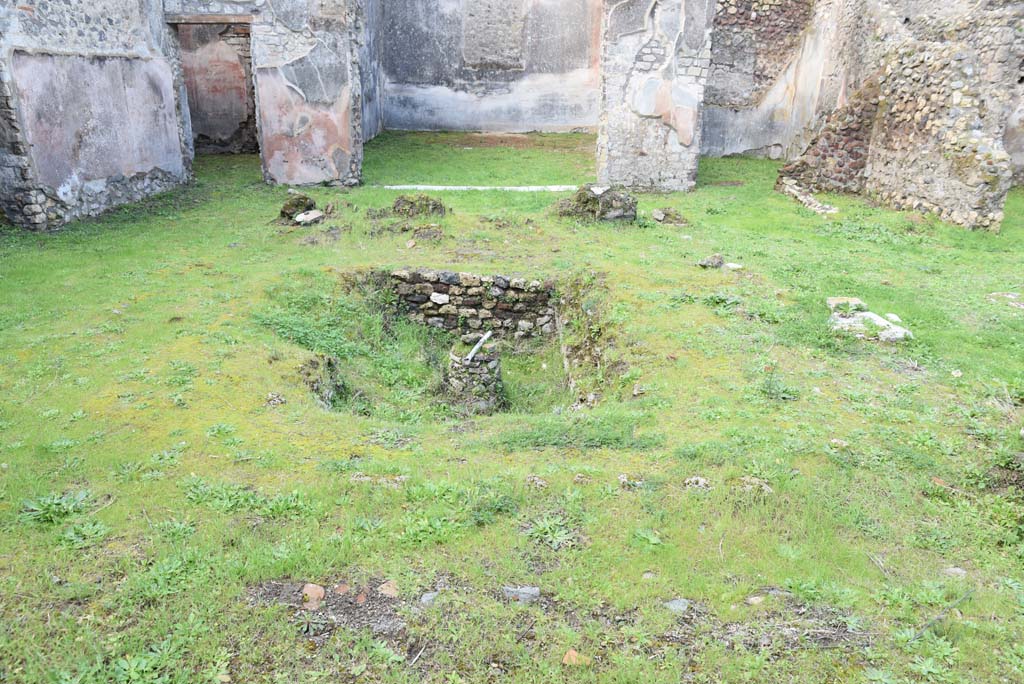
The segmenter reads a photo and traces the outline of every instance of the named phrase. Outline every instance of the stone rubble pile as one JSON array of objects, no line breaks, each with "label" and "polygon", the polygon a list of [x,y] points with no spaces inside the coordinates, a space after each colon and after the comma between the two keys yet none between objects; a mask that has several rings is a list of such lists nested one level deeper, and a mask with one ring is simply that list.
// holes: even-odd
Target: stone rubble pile
[{"label": "stone rubble pile", "polygon": [[579,188],[572,197],[559,201],[558,210],[559,215],[593,220],[608,221],[635,221],[637,217],[637,202],[636,198],[620,189],[590,184]]},{"label": "stone rubble pile", "polygon": [[907,329],[899,325],[902,321],[894,314],[888,314],[884,317],[869,311],[863,301],[857,298],[845,297],[833,297],[826,300],[832,315],[829,321],[832,331],[849,333],[861,338],[874,339],[884,342],[898,342],[913,339],[913,334]]}]

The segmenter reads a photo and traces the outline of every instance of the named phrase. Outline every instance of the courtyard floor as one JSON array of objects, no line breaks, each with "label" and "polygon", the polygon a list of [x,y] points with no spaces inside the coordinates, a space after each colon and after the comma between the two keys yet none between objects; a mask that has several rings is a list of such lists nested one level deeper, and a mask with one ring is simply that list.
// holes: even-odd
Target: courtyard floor
[{"label": "courtyard floor", "polygon": [[[822,218],[773,190],[778,165],[753,159],[705,160],[694,193],[642,196],[637,224],[599,224],[557,216],[558,193],[432,192],[451,210],[444,217],[382,218],[399,193],[381,185],[573,185],[593,177],[593,137],[388,134],[367,146],[365,187],[308,191],[332,216],[309,229],[275,223],[288,190],[263,184],[256,157],[200,157],[193,186],[44,236],[0,227],[0,682],[119,683],[273,682],[1010,682],[1024,679],[1024,193],[1012,192],[1001,234],[970,232],[918,215],[876,208],[860,198],[825,197],[840,213]],[[437,393],[450,339],[391,316],[360,273],[408,266],[554,280],[576,306],[572,338],[594,361],[566,371],[558,342],[519,343],[504,354],[508,409],[491,417],[467,416]],[[897,313],[915,339],[895,346],[830,332],[826,298],[857,296],[878,314]],[[339,358],[345,386],[329,410],[315,400],[298,369],[317,352]],[[742,270],[700,269],[697,262],[717,252]],[[673,208],[683,220],[659,224],[651,215]]]}]

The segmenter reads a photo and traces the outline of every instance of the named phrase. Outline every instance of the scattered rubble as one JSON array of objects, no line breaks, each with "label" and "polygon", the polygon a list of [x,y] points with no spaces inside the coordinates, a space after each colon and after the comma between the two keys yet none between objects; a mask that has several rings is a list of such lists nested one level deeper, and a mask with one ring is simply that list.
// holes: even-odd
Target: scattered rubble
[{"label": "scattered rubble", "polygon": [[367,216],[371,219],[378,219],[392,217],[417,218],[427,216],[443,217],[449,213],[449,209],[444,205],[442,201],[424,194],[416,195],[400,195],[394,201],[391,207],[382,209],[367,209]]},{"label": "scattered rubble", "polygon": [[635,197],[620,189],[590,184],[580,187],[571,198],[563,199],[558,204],[557,209],[558,215],[601,221],[635,221],[637,217],[637,201]]},{"label": "scattered rubble", "polygon": [[901,320],[894,313],[884,317],[869,311],[863,301],[857,298],[843,297],[832,297],[826,301],[832,314],[829,323],[833,331],[850,333],[860,338],[869,339],[876,339],[883,342],[898,342],[913,339],[913,334],[907,329],[897,324]]},{"label": "scattered rubble", "polygon": [[705,477],[695,476],[686,479],[684,482],[684,488],[691,490],[711,491],[711,487],[710,483]]},{"label": "scattered rubble", "polygon": [[988,295],[989,301],[993,303],[1004,303],[1011,307],[1024,310],[1024,296],[1016,292],[996,292]]},{"label": "scattered rubble", "polygon": [[698,264],[701,268],[708,269],[720,269],[724,267],[726,262],[725,261],[723,255],[717,253],[701,260]]},{"label": "scattered rubble", "polygon": [[313,583],[270,581],[254,587],[250,592],[250,602],[255,605],[277,604],[292,608],[292,618],[299,626],[304,636],[317,643],[323,643],[336,629],[368,630],[377,637],[396,639],[404,635],[406,623],[400,613],[403,603],[394,595],[370,588],[384,583],[376,582],[365,588],[358,588],[344,582],[328,587]]},{"label": "scattered rubble", "polygon": [[653,220],[659,223],[674,225],[688,225],[689,222],[676,210],[668,207],[656,209],[650,213]]},{"label": "scattered rubble", "polygon": [[838,208],[819,202],[809,191],[804,188],[793,178],[784,177],[779,179],[777,186],[778,190],[793,197],[804,206],[814,212],[820,215],[828,215],[838,213]]},{"label": "scattered rubble", "polygon": [[341,374],[341,362],[336,357],[319,354],[303,364],[300,368],[300,375],[303,381],[311,391],[318,402],[326,409],[331,410],[350,396],[350,392]]}]

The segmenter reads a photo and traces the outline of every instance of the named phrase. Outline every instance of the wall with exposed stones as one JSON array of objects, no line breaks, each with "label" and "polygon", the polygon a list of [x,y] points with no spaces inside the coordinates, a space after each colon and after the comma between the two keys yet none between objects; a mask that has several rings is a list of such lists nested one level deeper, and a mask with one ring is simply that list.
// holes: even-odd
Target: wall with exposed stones
[{"label": "wall with exposed stones", "polygon": [[999,0],[981,1],[955,14],[917,17],[905,24],[912,37],[897,43],[885,56],[879,110],[873,132],[867,169],[867,192],[892,206],[936,213],[946,220],[973,228],[998,228],[1013,174],[1010,156],[1003,145],[1024,57],[1024,4],[1007,4]]},{"label": "wall with exposed stones", "polygon": [[[1003,142],[1005,148],[1011,156],[1011,162],[1014,172],[1014,185],[1024,185],[1024,94],[1018,97],[1009,119]],[[1024,75],[1024,65],[1021,70]]]},{"label": "wall with exposed stones", "polygon": [[[702,153],[708,156],[751,154],[778,159],[796,159],[810,141],[821,119],[843,104],[873,70],[865,68],[862,56],[871,50],[872,0],[802,0],[778,3],[764,16],[762,4],[737,1],[735,14],[728,14],[729,4],[720,3],[716,21],[711,73],[704,119]],[[784,26],[787,38],[768,39],[768,32],[781,36]]]},{"label": "wall with exposed stones", "polygon": [[[862,191],[891,206],[935,213],[947,220],[972,228],[997,228],[1015,169],[1011,154],[1015,140],[1012,123],[1024,53],[1024,4],[995,0],[965,0],[938,7],[920,0],[845,0],[852,7],[860,2],[868,11],[858,15],[861,38],[830,52],[842,55],[843,77],[835,106],[827,107],[811,119],[803,134],[779,145],[790,157],[793,141],[807,140],[802,155],[783,170],[782,176],[813,190]],[[873,88],[865,88],[874,73],[878,78],[877,105]]]},{"label": "wall with exposed stones", "polygon": [[836,110],[827,117],[826,121],[803,155],[785,166],[780,173],[780,177],[794,179],[803,189],[818,192],[859,193],[864,191],[866,182],[866,169],[873,129],[879,106],[879,86],[877,80],[872,80],[852,96],[848,104]]},{"label": "wall with exposed stones", "polygon": [[802,39],[802,33],[813,17],[814,0],[719,0],[714,23],[714,34],[710,74],[707,91],[708,104],[738,107],[745,107],[756,103],[779,77],[785,67],[794,57]]},{"label": "wall with exposed stones", "polygon": [[483,414],[492,414],[505,404],[505,399],[500,357],[495,344],[486,344],[473,356],[457,354],[454,350],[450,352],[448,369],[445,375],[445,385],[450,399],[453,403],[463,406],[472,413]]},{"label": "wall with exposed stones", "polygon": [[162,21],[162,6],[158,0],[28,0],[0,3],[0,129],[0,203],[11,222],[33,229],[43,230],[166,190],[189,179],[192,147],[175,37]]},{"label": "wall with exposed stones", "polygon": [[456,331],[466,336],[465,341],[472,341],[482,333],[492,329],[499,336],[529,337],[552,334],[556,331],[554,291],[554,284],[518,277],[492,276],[423,269],[400,269],[391,273],[390,278],[399,302],[399,308],[405,312],[416,322],[447,330]]},{"label": "wall with exposed stones", "polygon": [[449,0],[383,0],[383,20],[381,31],[386,79],[384,124],[389,129],[515,131],[561,131],[597,125],[600,103],[600,76],[599,63],[602,0],[474,0],[468,3]]},{"label": "wall with exposed stones", "polygon": [[661,190],[689,190],[694,186],[700,151],[701,123],[705,89],[711,62],[711,33],[715,0],[621,0],[608,5],[604,30],[602,104],[598,138],[598,175],[601,183]]}]

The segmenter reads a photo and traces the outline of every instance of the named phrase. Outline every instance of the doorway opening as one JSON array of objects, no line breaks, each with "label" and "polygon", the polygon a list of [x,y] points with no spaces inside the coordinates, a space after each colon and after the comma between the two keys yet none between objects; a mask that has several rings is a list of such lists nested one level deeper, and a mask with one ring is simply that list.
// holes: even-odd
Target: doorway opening
[{"label": "doorway opening", "polygon": [[181,50],[182,64],[190,111],[194,146],[197,154],[258,154],[260,150],[257,130],[255,92],[251,51],[251,25],[245,22],[225,23],[196,22],[176,24]]}]

